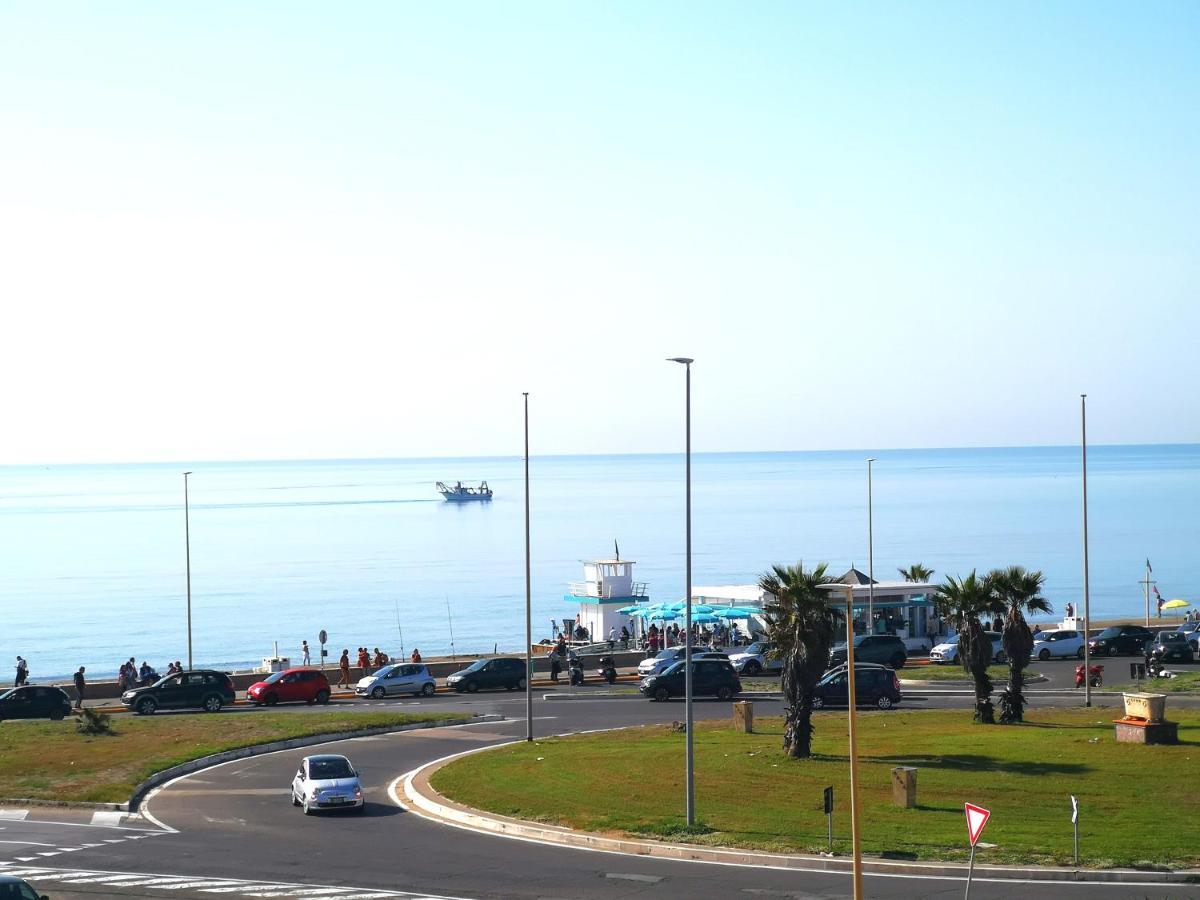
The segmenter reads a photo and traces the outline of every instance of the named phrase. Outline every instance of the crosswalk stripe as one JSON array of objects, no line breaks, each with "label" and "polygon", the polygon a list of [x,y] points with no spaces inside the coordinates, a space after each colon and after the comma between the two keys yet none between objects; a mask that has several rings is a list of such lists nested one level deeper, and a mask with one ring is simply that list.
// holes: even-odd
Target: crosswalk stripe
[{"label": "crosswalk stripe", "polygon": [[118,811],[94,811],[91,820],[91,825],[108,826],[113,826],[120,825],[122,820],[129,814]]},{"label": "crosswalk stripe", "polygon": [[0,809],[0,820],[11,821],[23,821],[29,816],[29,810]]}]

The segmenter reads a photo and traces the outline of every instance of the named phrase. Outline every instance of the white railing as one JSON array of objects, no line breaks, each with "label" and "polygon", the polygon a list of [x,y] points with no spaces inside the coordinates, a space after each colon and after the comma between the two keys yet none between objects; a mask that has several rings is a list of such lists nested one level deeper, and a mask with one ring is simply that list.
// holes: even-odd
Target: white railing
[{"label": "white railing", "polygon": [[611,585],[602,582],[588,581],[586,582],[575,582],[569,583],[569,590],[571,595],[583,598],[610,599],[615,596],[647,597],[647,583],[632,583],[629,594],[622,593],[615,594]]}]

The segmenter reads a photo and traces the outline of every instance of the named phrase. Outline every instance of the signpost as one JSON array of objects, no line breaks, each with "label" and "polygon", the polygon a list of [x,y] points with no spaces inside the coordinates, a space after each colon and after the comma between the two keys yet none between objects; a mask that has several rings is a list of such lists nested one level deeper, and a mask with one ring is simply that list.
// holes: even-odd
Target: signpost
[{"label": "signpost", "polygon": [[1071,794],[1070,799],[1072,808],[1071,821],[1073,825],[1074,837],[1074,863],[1077,868],[1079,865],[1079,837],[1078,814],[1078,806],[1076,797]]},{"label": "signpost", "polygon": [[965,895],[965,900],[969,900],[970,890],[977,842],[990,817],[990,811],[969,803],[965,803],[965,812],[968,835],[971,849]]},{"label": "signpost", "polygon": [[833,802],[833,787],[829,786],[824,789],[823,799],[824,807],[824,812],[827,817],[828,833],[828,842],[829,850],[832,854],[833,846],[833,833],[832,824]]},{"label": "signpost", "polygon": [[325,667],[325,660],[328,654],[325,648],[328,638],[326,630],[322,629],[319,633],[318,637],[320,646],[320,660],[322,673],[324,673]]}]

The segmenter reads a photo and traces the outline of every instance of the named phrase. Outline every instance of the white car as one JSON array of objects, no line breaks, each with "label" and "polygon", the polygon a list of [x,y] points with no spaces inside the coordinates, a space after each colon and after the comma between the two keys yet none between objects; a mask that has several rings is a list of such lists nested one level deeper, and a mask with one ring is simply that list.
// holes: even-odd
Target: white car
[{"label": "white car", "polygon": [[346,757],[338,755],[316,755],[303,758],[291,786],[291,798],[293,806],[301,806],[305,815],[310,815],[317,810],[340,809],[352,809],[360,813],[365,809],[362,785],[358,773]]},{"label": "white car", "polygon": [[380,699],[391,694],[405,694],[433,696],[436,690],[436,681],[425,665],[412,663],[398,663],[382,667],[376,672],[359,680],[353,689],[356,695]]},{"label": "white car", "polygon": [[1035,638],[1031,656],[1044,661],[1055,657],[1062,658],[1074,657],[1083,660],[1084,654],[1083,636],[1079,631],[1062,629],[1064,630],[1044,632],[1038,634]]},{"label": "white car", "polygon": [[783,660],[770,655],[774,645],[767,642],[757,642],[748,646],[739,652],[730,653],[730,661],[738,673],[752,676],[765,672],[781,672],[783,667]]},{"label": "white car", "polygon": [[[929,656],[930,662],[934,664],[941,664],[952,663],[957,661],[959,635],[956,635],[933,647]],[[994,653],[993,658],[994,663],[1003,664],[1008,660],[1002,646],[1002,635],[994,632],[985,632],[991,639]]]}]

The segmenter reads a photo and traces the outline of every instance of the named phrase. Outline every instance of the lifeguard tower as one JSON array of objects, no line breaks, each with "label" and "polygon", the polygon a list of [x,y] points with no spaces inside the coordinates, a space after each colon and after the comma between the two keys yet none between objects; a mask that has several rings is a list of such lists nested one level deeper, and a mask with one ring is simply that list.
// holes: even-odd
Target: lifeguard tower
[{"label": "lifeguard tower", "polygon": [[636,621],[618,610],[648,601],[645,583],[634,582],[633,576],[634,560],[612,559],[583,561],[584,575],[582,581],[569,583],[570,593],[563,598],[580,606],[576,622],[588,630],[591,641],[606,641],[610,627],[619,633],[622,627],[629,627],[631,632]]}]

